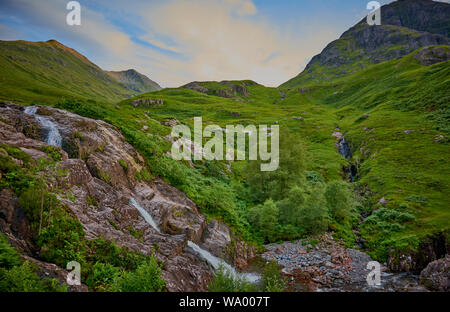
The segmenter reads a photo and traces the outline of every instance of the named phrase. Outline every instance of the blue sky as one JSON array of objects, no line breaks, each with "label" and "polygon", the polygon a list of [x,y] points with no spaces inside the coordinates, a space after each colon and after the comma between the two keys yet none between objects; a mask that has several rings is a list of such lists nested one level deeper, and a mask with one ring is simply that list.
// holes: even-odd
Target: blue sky
[{"label": "blue sky", "polygon": [[[319,53],[330,42],[338,38],[343,32],[363,18],[368,12],[366,8],[368,0],[152,0],[148,1],[136,0],[80,0],[82,26],[67,26],[66,21],[68,0],[0,0],[0,40],[18,40],[43,41],[55,39],[87,56],[90,60],[106,70],[122,70],[134,68],[166,87],[174,87],[196,80],[251,79],[268,86],[276,86],[298,74],[313,56]],[[393,1],[378,1],[385,4]]]}]

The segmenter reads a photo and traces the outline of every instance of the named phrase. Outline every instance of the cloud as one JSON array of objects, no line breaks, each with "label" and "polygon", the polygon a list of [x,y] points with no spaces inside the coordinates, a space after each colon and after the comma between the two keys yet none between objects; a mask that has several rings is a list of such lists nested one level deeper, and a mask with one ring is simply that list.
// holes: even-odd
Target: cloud
[{"label": "cloud", "polygon": [[[181,51],[188,56],[188,61],[181,62],[165,60],[168,72],[180,69],[189,74],[189,79],[182,78],[174,83],[181,84],[196,80],[252,79],[268,86],[276,86],[298,74],[301,67],[305,66],[305,60],[319,52],[322,45],[336,34],[317,33],[315,38],[300,38],[297,33],[279,29],[268,21],[261,18],[247,18],[243,13],[249,14],[256,13],[253,3],[249,1],[235,0],[216,1],[212,0],[193,0],[189,1],[172,1],[152,8],[144,13],[147,18],[147,28],[175,42],[177,51]],[[142,39],[152,41],[144,35]],[[310,39],[311,45],[305,44]]]},{"label": "cloud", "polygon": [[[146,2],[130,0],[125,7],[122,1],[110,0],[92,6],[82,5],[82,26],[68,26],[65,22],[67,0],[36,1],[14,0],[0,10],[15,15],[22,19],[23,27],[19,30],[42,29],[51,37],[39,40],[55,39],[85,54],[95,63],[107,70],[119,70],[134,68],[164,86],[179,86],[194,80],[214,80],[251,79],[268,86],[276,86],[298,74],[312,56],[316,54],[332,39],[336,38],[336,34],[323,24],[310,24],[300,29],[298,24],[290,28],[281,28],[274,22],[259,15],[257,7],[250,0],[200,0],[178,1],[170,0]],[[108,16],[111,11],[118,17],[126,17],[126,23],[132,23],[128,17],[132,16],[134,21],[132,26],[140,30],[138,35],[129,33],[127,26],[121,27]]]}]

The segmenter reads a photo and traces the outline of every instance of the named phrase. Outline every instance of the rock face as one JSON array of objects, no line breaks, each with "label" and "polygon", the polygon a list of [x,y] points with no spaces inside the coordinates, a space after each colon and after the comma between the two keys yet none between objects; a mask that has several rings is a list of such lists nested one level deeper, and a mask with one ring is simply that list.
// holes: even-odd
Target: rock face
[{"label": "rock face", "polygon": [[[207,224],[205,216],[200,214],[194,202],[177,189],[158,179],[151,182],[136,181],[136,174],[145,168],[144,160],[139,154],[124,138],[116,128],[104,122],[82,117],[62,110],[46,107],[39,107],[36,114],[43,114],[57,124],[63,140],[64,157],[58,166],[68,172],[67,176],[56,181],[65,194],[70,193],[74,196],[60,196],[59,200],[70,209],[83,226],[87,240],[101,237],[114,241],[117,245],[149,255],[153,253],[163,264],[163,275],[169,291],[205,291],[213,273],[210,266],[196,254],[186,246],[189,240],[202,245],[209,251],[235,262],[244,268],[248,259],[254,255],[253,248],[235,239],[233,246],[228,226],[212,220]],[[25,115],[21,106],[9,104],[0,104],[0,143],[17,146],[36,159],[45,154],[39,151],[44,144],[39,134],[39,124],[35,122],[32,116]],[[14,245],[18,247],[29,257],[35,257],[25,216],[12,192],[4,189],[0,194],[0,230],[6,234]],[[152,227],[141,215],[132,199],[153,219],[157,228]],[[232,256],[232,251],[238,247],[247,250],[239,257]]]},{"label": "rock face", "polygon": [[418,60],[421,65],[429,66],[438,63],[450,60],[450,49],[445,47],[428,47],[421,49],[418,53],[414,55],[414,58]]},{"label": "rock face", "polygon": [[450,291],[450,256],[446,255],[445,257],[430,263],[427,266],[420,274],[420,282],[426,287],[431,290],[436,291]]},{"label": "rock face", "polygon": [[236,82],[228,81],[222,81],[218,83],[223,87],[215,89],[209,89],[202,85],[202,82],[192,82],[183,86],[184,88],[210,95],[214,95],[226,98],[233,98],[237,96],[248,97],[250,94],[247,86],[250,85],[256,84],[255,82],[249,81]]},{"label": "rock face", "polygon": [[[313,58],[301,74],[281,86],[288,88],[297,87],[308,81],[327,81],[345,75],[359,71],[370,65],[397,58],[407,55],[420,48],[435,45],[450,45],[450,39],[450,4],[428,0],[401,0],[381,7],[381,25],[371,26],[367,24],[366,17],[343,34],[340,38],[332,42],[318,55]],[[435,62],[437,58],[433,57],[431,62]],[[438,59],[446,58],[442,55]]]},{"label": "rock face", "polygon": [[438,233],[436,234],[422,239],[416,252],[412,252],[407,254],[394,250],[390,250],[387,261],[387,265],[390,270],[395,272],[406,271],[408,272],[413,271],[421,271],[431,262],[440,259],[450,252],[450,247],[449,243],[446,239],[446,233]]}]

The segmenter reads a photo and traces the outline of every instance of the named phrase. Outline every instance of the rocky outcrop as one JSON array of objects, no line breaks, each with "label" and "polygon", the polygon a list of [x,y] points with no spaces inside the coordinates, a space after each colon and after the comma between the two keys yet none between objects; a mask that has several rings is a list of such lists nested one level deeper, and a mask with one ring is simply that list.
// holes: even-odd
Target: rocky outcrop
[{"label": "rocky outcrop", "polygon": [[209,90],[205,87],[201,86],[199,82],[192,82],[183,86],[183,88],[189,89],[194,91],[206,94],[208,94]]},{"label": "rocky outcrop", "polygon": [[[307,82],[329,81],[339,77],[360,71],[370,65],[402,57],[411,53],[420,48],[435,45],[450,45],[449,33],[450,19],[448,18],[450,10],[450,4],[426,0],[406,0],[404,1],[396,1],[381,7],[381,25],[369,26],[365,17],[357,24],[342,34],[340,38],[328,44],[321,53],[313,57],[306,67],[304,71],[294,78],[282,85],[282,87],[289,88],[297,87]],[[436,58],[431,61],[434,62]]]},{"label": "rocky outcrop", "polygon": [[222,81],[218,83],[223,87],[213,89],[209,89],[203,86],[201,82],[192,82],[185,85],[182,87],[184,88],[210,95],[214,95],[225,98],[234,98],[237,96],[247,97],[250,95],[247,85],[257,84],[251,81]]},{"label": "rocky outcrop", "polygon": [[450,60],[450,48],[444,47],[428,47],[421,49],[419,52],[414,55],[414,58],[422,65],[429,66],[438,63]]},{"label": "rocky outcrop", "polygon": [[446,255],[445,257],[430,263],[427,266],[420,274],[420,281],[422,285],[433,291],[450,291],[450,256]]},{"label": "rocky outcrop", "polygon": [[[183,193],[160,179],[147,182],[136,179],[137,174],[145,169],[145,162],[139,154],[124,138],[116,128],[102,121],[86,118],[61,110],[48,107],[38,107],[37,114],[44,115],[57,125],[63,141],[61,153],[65,154],[58,167],[67,172],[67,176],[59,178],[56,182],[62,191],[59,199],[81,223],[88,239],[103,238],[114,241],[117,245],[148,255],[154,254],[163,264],[163,275],[169,291],[205,291],[213,273],[211,267],[200,257],[187,247],[187,240],[203,244],[204,248],[218,255],[228,254],[225,258],[239,263],[244,268],[249,257],[255,255],[249,245],[243,257],[231,257],[231,251],[238,247],[243,249],[246,245],[235,238],[231,239],[232,235],[226,225],[213,220],[208,224],[205,217],[198,210],[194,202]],[[0,124],[0,143],[21,147],[27,153],[36,159],[40,155],[44,139],[39,133],[39,124],[30,116],[24,114],[22,107],[10,104],[1,104],[0,109],[2,120]],[[4,189],[0,194],[0,230],[8,235],[11,241],[29,257],[35,258],[30,241],[27,222],[18,202],[13,193]],[[133,201],[146,211],[155,223],[157,228],[151,226],[142,216]],[[57,270],[46,264],[47,271]],[[219,231],[226,236],[218,235]]]},{"label": "rocky outcrop", "polygon": [[390,270],[395,272],[408,271],[406,272],[415,271],[421,271],[431,262],[439,259],[450,253],[450,247],[448,242],[446,239],[446,234],[441,232],[434,235],[429,236],[422,239],[416,251],[411,251],[407,253],[396,250],[389,250],[389,255],[387,261],[387,265]]},{"label": "rocky outcrop", "polygon": [[[41,261],[31,257],[25,255],[21,257],[38,268],[36,272],[38,276],[42,279],[48,278],[57,279],[62,285],[67,283],[67,277],[69,273],[67,270],[61,268],[54,264]],[[67,288],[69,292],[88,292],[88,288],[85,284],[77,285],[69,285],[67,284]]]}]

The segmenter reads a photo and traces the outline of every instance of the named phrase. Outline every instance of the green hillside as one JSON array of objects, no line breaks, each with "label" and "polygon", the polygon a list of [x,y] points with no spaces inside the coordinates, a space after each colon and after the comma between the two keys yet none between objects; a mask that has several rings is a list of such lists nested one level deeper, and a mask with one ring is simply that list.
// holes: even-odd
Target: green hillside
[{"label": "green hillside", "polygon": [[51,40],[46,42],[0,41],[0,98],[27,103],[33,102],[55,102],[62,97],[99,100],[106,101],[117,101],[134,95],[138,92],[115,79],[76,51],[65,46],[55,40]]},{"label": "green hillside", "polygon": [[[448,230],[450,217],[448,208],[450,167],[446,156],[450,151],[448,139],[448,107],[450,92],[449,60],[425,67],[416,58],[418,51],[400,59],[374,65],[363,71],[331,83],[291,90],[285,94],[279,90],[244,81],[231,83],[235,85],[246,85],[246,97],[239,94],[232,98],[210,95],[184,88],[163,90],[146,94],[121,102],[119,108],[108,109],[107,120],[121,127],[124,132],[141,139],[131,138],[137,145],[150,146],[159,152],[152,154],[151,168],[153,172],[164,177],[196,200],[205,213],[221,217],[251,237],[260,235],[246,226],[248,212],[259,200],[244,200],[247,188],[246,183],[236,186],[250,178],[244,161],[232,163],[233,174],[227,173],[224,163],[212,171],[207,163],[197,163],[192,169],[188,163],[181,165],[163,155],[170,150],[170,145],[162,138],[170,134],[170,128],[160,124],[175,117],[181,123],[193,126],[193,117],[202,116],[204,124],[214,123],[223,126],[230,124],[278,124],[281,128],[281,137],[292,135],[289,147],[304,146],[304,172],[310,175],[315,172],[327,183],[336,180],[348,179],[342,168],[353,164],[359,169],[354,184],[354,195],[359,203],[356,207],[358,213],[369,212],[384,207],[400,214],[412,215],[415,220],[404,223],[393,220],[378,220],[375,226],[371,225],[373,218],[359,226],[352,224],[360,232],[373,256],[383,260],[391,249],[414,250],[426,236]],[[200,189],[212,190],[218,185],[223,186],[222,193],[231,195],[229,211],[224,212],[219,203],[206,201]],[[350,162],[337,153],[336,140],[331,134],[336,131],[344,133],[351,146],[353,157]],[[147,99],[164,99],[164,105],[156,107],[133,107],[132,101]],[[355,235],[336,224],[329,226],[336,231],[337,237],[342,237],[353,245]],[[212,94],[225,87],[222,83],[198,82]],[[288,238],[281,228],[277,238]],[[377,204],[384,197],[385,204]],[[303,121],[292,118],[302,116]]]}]

